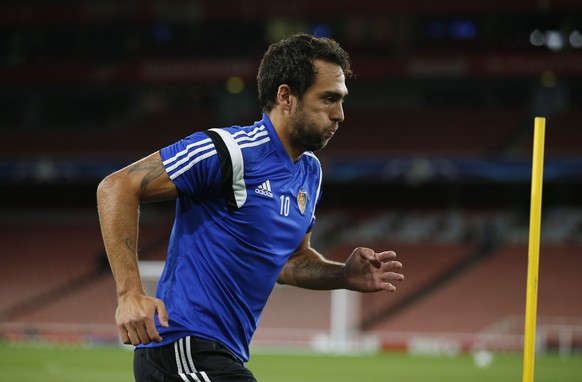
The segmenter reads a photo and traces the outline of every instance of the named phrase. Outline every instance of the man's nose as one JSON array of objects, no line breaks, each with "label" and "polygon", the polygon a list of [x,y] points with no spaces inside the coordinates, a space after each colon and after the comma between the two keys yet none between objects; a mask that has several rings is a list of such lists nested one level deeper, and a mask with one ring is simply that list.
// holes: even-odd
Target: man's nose
[{"label": "man's nose", "polygon": [[343,107],[344,106],[340,103],[338,103],[337,107],[334,108],[330,116],[330,119],[336,122],[341,122],[343,121],[345,117]]}]

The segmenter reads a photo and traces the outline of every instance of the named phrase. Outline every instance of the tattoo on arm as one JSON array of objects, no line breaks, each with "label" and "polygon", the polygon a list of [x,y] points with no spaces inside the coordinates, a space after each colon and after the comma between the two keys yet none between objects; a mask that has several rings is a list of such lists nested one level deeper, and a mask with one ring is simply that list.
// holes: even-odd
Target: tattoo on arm
[{"label": "tattoo on arm", "polygon": [[164,172],[164,168],[160,159],[151,159],[138,164],[130,169],[129,168],[128,174],[140,171],[147,171],[147,172],[142,179],[140,187],[143,191],[147,186],[147,185],[157,178],[161,176]]},{"label": "tattoo on arm", "polygon": [[302,258],[294,262],[293,267],[296,271],[303,271],[307,272],[311,274],[320,274],[324,268],[325,264],[321,262],[314,262],[308,258]]},{"label": "tattoo on arm", "polygon": [[137,255],[137,251],[133,244],[133,240],[130,238],[126,238],[125,243],[127,248],[133,253]]},{"label": "tattoo on arm", "polygon": [[290,275],[290,284],[309,289],[322,290],[334,289],[344,287],[343,276],[342,277],[341,267],[318,258],[306,256],[295,259],[291,264]]}]

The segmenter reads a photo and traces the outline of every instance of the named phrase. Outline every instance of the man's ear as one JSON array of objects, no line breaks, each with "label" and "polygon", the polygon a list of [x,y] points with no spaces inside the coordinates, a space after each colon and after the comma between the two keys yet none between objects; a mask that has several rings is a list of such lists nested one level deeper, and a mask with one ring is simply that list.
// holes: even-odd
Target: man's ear
[{"label": "man's ear", "polygon": [[283,110],[290,110],[294,98],[292,94],[291,90],[289,86],[285,84],[281,84],[278,88],[277,95],[277,102]]}]

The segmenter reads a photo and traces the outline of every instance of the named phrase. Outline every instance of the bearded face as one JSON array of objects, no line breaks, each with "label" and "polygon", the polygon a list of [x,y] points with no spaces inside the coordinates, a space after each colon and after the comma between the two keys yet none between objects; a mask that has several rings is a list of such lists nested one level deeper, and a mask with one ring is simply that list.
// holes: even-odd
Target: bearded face
[{"label": "bearded face", "polygon": [[286,105],[290,105],[288,120],[285,127],[285,134],[291,156],[296,159],[305,151],[315,152],[325,147],[338,128],[339,123],[344,121],[343,102],[348,93],[345,83],[345,77],[341,68],[335,64],[315,59],[314,64],[316,75],[314,83],[299,97],[294,95],[287,85],[283,89],[287,91],[280,94],[286,97]]},{"label": "bearded face", "polygon": [[306,112],[301,101],[296,109],[291,122],[290,143],[296,147],[301,147],[306,151],[310,151],[315,152],[325,147],[337,128],[338,123],[327,120],[327,124],[320,123]]}]

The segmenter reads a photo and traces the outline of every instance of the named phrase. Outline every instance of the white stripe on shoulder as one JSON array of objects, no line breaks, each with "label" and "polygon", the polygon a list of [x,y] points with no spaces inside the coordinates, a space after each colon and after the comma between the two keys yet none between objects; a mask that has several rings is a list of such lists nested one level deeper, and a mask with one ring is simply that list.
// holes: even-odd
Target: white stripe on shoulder
[{"label": "white stripe on shoulder", "polygon": [[244,179],[244,159],[242,155],[241,148],[237,143],[232,135],[227,131],[223,129],[209,129],[219,134],[227,148],[230,156],[232,168],[232,187],[236,203],[238,208],[242,207],[247,198],[246,185]]},{"label": "white stripe on shoulder", "polygon": [[239,142],[248,141],[254,141],[261,137],[268,136],[268,131],[263,131],[261,132],[256,134],[252,136],[245,136],[237,138],[236,137],[236,142],[241,143]]},{"label": "white stripe on shoulder", "polygon": [[[214,144],[210,138],[206,138],[188,145],[182,150],[171,157],[163,161],[163,165],[166,166],[166,171],[171,179],[173,180],[190,169],[199,162],[212,156],[217,154]],[[270,141],[266,127],[262,125],[249,132],[243,130],[232,134],[223,129],[210,129],[217,132],[224,131],[226,134],[221,134],[224,141],[232,141],[233,145],[230,146],[229,151],[232,157],[232,149],[237,146],[241,149],[249,147],[255,147]],[[227,133],[230,138],[225,138]],[[239,159],[238,156],[232,159]],[[242,164],[242,155],[240,160]],[[243,199],[241,194],[241,203]]]},{"label": "white stripe on shoulder", "polygon": [[174,156],[163,161],[163,164],[166,165],[175,161],[180,157],[186,154],[191,148],[211,143],[211,139],[210,138],[206,138],[188,145],[181,151],[175,154]]},{"label": "white stripe on shoulder", "polygon": [[244,134],[244,135],[251,136],[255,135],[258,132],[265,130],[265,128],[264,124],[253,129],[252,131],[248,132],[244,130],[239,131],[233,134],[232,133],[233,137],[237,137]]},{"label": "white stripe on shoulder", "polygon": [[177,171],[170,173],[170,171],[168,171],[169,176],[172,180],[176,178],[194,166],[194,165],[203,160],[217,154],[216,150],[215,149],[213,150],[208,152],[202,155],[197,156],[194,160],[190,161],[186,166],[180,167]]},{"label": "white stripe on shoulder", "polygon": [[[194,157],[203,152],[209,150],[214,149],[214,145],[211,140],[207,145],[198,148],[188,153],[187,150],[184,150],[174,156],[174,157],[170,158],[163,162],[163,164],[166,168],[167,172],[171,172],[176,168],[189,161]],[[181,159],[176,161],[178,156],[182,156],[186,153],[188,154]],[[171,165],[168,165],[173,162],[176,162]],[[193,146],[189,147],[192,148]]]},{"label": "white stripe on shoulder", "polygon": [[265,138],[255,142],[251,142],[242,144],[239,145],[240,149],[251,147],[259,146],[265,143],[270,141],[270,137],[267,137]]}]

